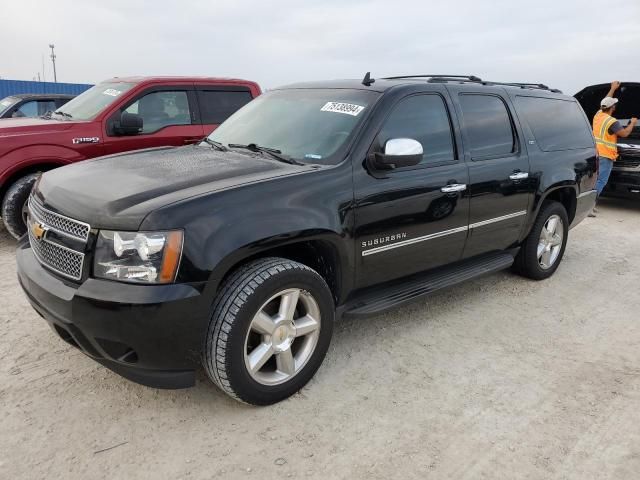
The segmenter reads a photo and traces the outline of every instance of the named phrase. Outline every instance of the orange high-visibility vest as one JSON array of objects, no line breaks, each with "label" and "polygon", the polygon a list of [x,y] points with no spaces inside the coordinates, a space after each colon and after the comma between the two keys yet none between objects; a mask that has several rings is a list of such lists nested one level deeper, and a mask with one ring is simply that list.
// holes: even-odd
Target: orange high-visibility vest
[{"label": "orange high-visibility vest", "polygon": [[608,158],[615,161],[618,157],[617,144],[617,135],[609,133],[609,128],[616,122],[615,118],[599,110],[594,117],[593,122],[593,134],[595,138],[597,151],[598,155]]}]

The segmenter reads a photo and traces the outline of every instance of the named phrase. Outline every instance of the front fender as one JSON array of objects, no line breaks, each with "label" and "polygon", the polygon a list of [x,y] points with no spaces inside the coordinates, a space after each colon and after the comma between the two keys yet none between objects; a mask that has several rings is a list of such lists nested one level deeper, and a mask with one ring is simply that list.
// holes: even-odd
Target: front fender
[{"label": "front fender", "polygon": [[185,233],[183,259],[178,278],[181,281],[201,281],[207,283],[206,289],[214,296],[222,279],[238,264],[269,251],[285,256],[288,248],[293,249],[293,245],[303,243],[319,245],[333,256],[338,264],[329,267],[341,277],[337,281],[341,289],[350,287],[353,282],[354,265],[353,220],[353,192],[350,165],[314,170],[306,173],[269,179],[185,200],[153,212],[142,221],[141,230],[158,230],[170,228],[183,228]]},{"label": "front fender", "polygon": [[[337,283],[340,291],[351,285],[352,279],[349,275],[349,269],[342,268],[343,265],[353,265],[351,243],[337,232],[325,230],[315,229],[311,230],[300,230],[274,234],[250,242],[234,250],[232,246],[224,251],[226,255],[211,255],[208,260],[215,265],[212,270],[207,283],[212,293],[217,291],[222,280],[238,265],[243,263],[252,258],[263,256],[268,252],[289,258],[295,258],[294,250],[301,244],[323,245],[323,251],[329,253],[330,264],[327,269],[334,271],[337,276]],[[291,250],[291,254],[287,254],[287,250]]]},{"label": "front fender", "polygon": [[27,146],[15,149],[3,155],[0,161],[0,177],[2,184],[10,177],[21,170],[33,167],[35,165],[44,164],[56,166],[62,166],[85,158],[75,150],[57,145],[45,144]]}]

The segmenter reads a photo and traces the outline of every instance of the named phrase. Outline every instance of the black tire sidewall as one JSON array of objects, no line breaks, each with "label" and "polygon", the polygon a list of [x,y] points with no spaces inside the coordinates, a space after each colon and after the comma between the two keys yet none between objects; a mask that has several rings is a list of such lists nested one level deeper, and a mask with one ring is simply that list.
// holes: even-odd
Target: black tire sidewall
[{"label": "black tire sidewall", "polygon": [[6,230],[16,239],[22,236],[26,231],[26,225],[23,218],[23,208],[28,199],[34,184],[39,174],[30,174],[19,179],[9,187],[2,202],[2,217]]},{"label": "black tire sidewall", "polygon": [[[569,227],[569,222],[566,210],[562,204],[554,201],[544,205],[535,222],[524,246],[523,273],[530,278],[537,280],[545,279],[553,275],[558,268],[563,258],[568,239]],[[543,269],[539,264],[537,253],[537,249],[542,229],[548,220],[553,215],[558,215],[562,221],[563,227],[563,239],[560,253],[554,264],[549,269]]]},{"label": "black tire sidewall", "polygon": [[[238,312],[232,329],[227,334],[228,367],[227,375],[233,389],[241,399],[253,404],[264,405],[274,403],[290,396],[302,388],[314,375],[322,363],[331,341],[334,316],[334,303],[330,292],[323,279],[312,271],[295,269],[280,272],[256,288],[254,294],[248,297]],[[321,316],[321,326],[318,341],[311,357],[301,371],[290,380],[280,385],[268,386],[260,384],[252,378],[246,368],[244,361],[245,338],[252,318],[268,299],[278,292],[290,288],[299,288],[307,291],[313,296],[319,307]]]}]

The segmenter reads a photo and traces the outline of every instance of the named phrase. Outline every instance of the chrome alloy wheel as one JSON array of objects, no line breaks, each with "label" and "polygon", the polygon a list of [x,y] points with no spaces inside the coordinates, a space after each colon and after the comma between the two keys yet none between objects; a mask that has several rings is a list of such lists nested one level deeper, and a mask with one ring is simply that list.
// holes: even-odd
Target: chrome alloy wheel
[{"label": "chrome alloy wheel", "polygon": [[537,249],[537,256],[540,267],[545,270],[550,268],[554,265],[560,254],[562,248],[564,233],[564,226],[561,218],[557,215],[552,215],[546,221],[541,231]]},{"label": "chrome alloy wheel", "polygon": [[301,371],[312,355],[317,344],[321,326],[321,318],[319,306],[310,293],[300,289],[293,288],[281,291],[266,301],[252,319],[245,341],[244,359],[247,370],[253,379],[263,385],[277,385],[288,381]]}]

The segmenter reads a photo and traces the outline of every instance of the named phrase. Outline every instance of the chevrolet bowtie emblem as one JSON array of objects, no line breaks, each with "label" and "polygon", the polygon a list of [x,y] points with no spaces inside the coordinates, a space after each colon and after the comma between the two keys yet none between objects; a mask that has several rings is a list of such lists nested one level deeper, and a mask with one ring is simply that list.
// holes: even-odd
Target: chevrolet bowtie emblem
[{"label": "chevrolet bowtie emblem", "polygon": [[41,241],[44,237],[47,231],[47,229],[41,225],[42,224],[35,222],[32,226],[32,232],[36,239]]}]

